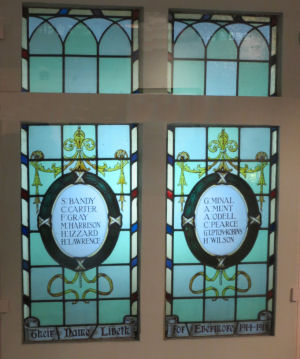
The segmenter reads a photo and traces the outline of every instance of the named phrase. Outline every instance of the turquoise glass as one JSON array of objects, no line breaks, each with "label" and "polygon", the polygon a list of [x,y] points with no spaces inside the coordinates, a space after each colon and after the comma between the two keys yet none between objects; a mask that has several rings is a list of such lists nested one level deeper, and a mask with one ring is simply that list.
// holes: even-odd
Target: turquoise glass
[{"label": "turquoise glass", "polygon": [[97,90],[97,65],[96,58],[72,57],[65,57],[65,91],[73,93],[95,93]]},{"label": "turquoise glass", "polygon": [[239,64],[239,95],[244,96],[268,96],[269,72],[269,67],[268,63],[243,62]]},{"label": "turquoise glass", "polygon": [[234,319],[235,306],[235,302],[234,298],[227,298],[225,302],[225,300],[219,300],[215,301],[211,299],[207,299],[205,302],[205,320],[214,322],[219,320],[226,321],[233,321]]},{"label": "turquoise glass", "polygon": [[173,83],[173,93],[180,95],[202,95],[204,92],[204,61],[176,60],[174,62],[173,74],[174,72]]},{"label": "turquoise glass", "polygon": [[61,325],[63,324],[63,303],[59,302],[35,302],[37,303],[32,303],[31,309],[31,313],[33,317],[39,318],[39,321],[40,325],[44,326]]},{"label": "turquoise glass", "polygon": [[217,61],[208,61],[207,64],[206,92],[207,95],[232,96],[236,96],[236,85],[237,69],[237,65],[235,62]]},{"label": "turquoise glass", "polygon": [[30,41],[29,46],[29,50],[31,54],[62,54],[62,43],[58,35],[58,34],[52,26],[46,22],[45,22],[37,28],[33,34]]},{"label": "turquoise glass", "polygon": [[190,159],[205,159],[206,153],[206,130],[203,128],[183,127],[181,128],[176,128],[175,131],[176,140],[175,145],[175,155],[176,159],[180,152],[184,152],[188,153]]},{"label": "turquoise glass", "polygon": [[62,92],[62,57],[40,57],[36,56],[34,57],[30,57],[29,69],[30,71],[30,92],[42,92],[46,93],[57,92]]},{"label": "turquoise glass", "polygon": [[207,45],[209,41],[219,28],[220,27],[218,24],[207,22],[203,23],[197,23],[192,26],[194,27],[199,34],[200,36],[203,40],[205,44],[206,45]]},{"label": "turquoise glass", "polygon": [[214,34],[209,43],[207,47],[207,57],[210,59],[236,59],[237,57],[237,48],[230,33],[224,30],[225,29],[220,29]]},{"label": "turquoise glass", "polygon": [[125,315],[130,315],[130,301],[128,300],[100,300],[99,303],[99,324],[108,324],[119,323],[123,321]]},{"label": "turquoise glass", "polygon": [[131,92],[131,58],[101,58],[99,62],[99,83],[100,93],[106,93],[127,94]]},{"label": "turquoise glass", "polygon": [[74,305],[74,303],[70,302],[66,302],[64,306],[65,306],[65,311],[66,323],[67,325],[71,325],[96,324],[97,322],[97,303],[94,301],[93,301],[86,302],[79,302]]},{"label": "turquoise glass", "polygon": [[177,58],[191,58],[200,59],[204,58],[204,46],[202,40],[197,33],[192,27],[189,27],[186,29],[181,33],[176,41],[174,48],[174,57]]},{"label": "turquoise glass", "polygon": [[180,321],[182,322],[186,321],[190,322],[197,321],[201,321],[203,318],[203,300],[201,299],[174,299],[173,306],[173,315],[177,315]]},{"label": "turquoise glass", "polygon": [[75,26],[66,39],[65,44],[65,54],[84,55],[96,55],[97,50],[96,41],[92,33],[86,26],[81,23]]},{"label": "turquoise glass", "polygon": [[131,55],[131,49],[129,40],[128,36],[122,27],[118,25],[113,25],[108,28],[101,38],[99,51],[100,55],[112,55],[127,56]]},{"label": "turquoise glass", "polygon": [[[270,128],[254,128],[248,127],[250,128],[242,128],[240,136],[241,136],[240,158],[245,159],[254,160],[259,152],[265,152],[268,158],[270,158],[270,134],[271,136]],[[247,145],[251,142],[251,146]]]}]

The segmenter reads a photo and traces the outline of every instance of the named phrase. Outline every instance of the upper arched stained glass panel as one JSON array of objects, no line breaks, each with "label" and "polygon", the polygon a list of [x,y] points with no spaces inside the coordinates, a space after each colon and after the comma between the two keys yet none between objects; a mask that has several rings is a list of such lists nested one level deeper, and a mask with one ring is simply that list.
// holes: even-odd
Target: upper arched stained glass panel
[{"label": "upper arched stained glass panel", "polygon": [[276,66],[277,56],[277,30],[278,16],[266,16],[234,15],[183,13],[170,11],[169,54],[168,88],[169,92],[175,94],[198,95],[245,96],[274,96],[278,95]]},{"label": "upper arched stained glass panel", "polygon": [[[22,42],[22,90],[27,92],[57,92],[102,93],[134,93],[139,92],[138,72],[139,72],[138,20],[139,14],[137,10],[79,9],[63,8],[59,9],[23,7]],[[115,68],[123,68],[116,72]]]}]

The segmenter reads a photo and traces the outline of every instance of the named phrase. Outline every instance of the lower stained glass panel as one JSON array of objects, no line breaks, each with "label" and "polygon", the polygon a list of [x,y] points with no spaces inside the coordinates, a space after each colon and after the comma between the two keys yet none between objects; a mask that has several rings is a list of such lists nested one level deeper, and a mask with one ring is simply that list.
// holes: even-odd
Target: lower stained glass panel
[{"label": "lower stained glass panel", "polygon": [[112,339],[116,338],[137,339],[139,331],[138,324],[138,227],[137,208],[138,204],[137,171],[137,125],[47,125],[23,124],[21,130],[21,152],[23,280],[24,328],[24,338],[27,343],[65,340]]},{"label": "lower stained glass panel", "polygon": [[212,126],[206,127],[168,126],[167,185],[166,270],[166,338],[226,335],[274,335],[275,256],[277,222],[276,217],[278,142],[278,127],[220,127]]}]

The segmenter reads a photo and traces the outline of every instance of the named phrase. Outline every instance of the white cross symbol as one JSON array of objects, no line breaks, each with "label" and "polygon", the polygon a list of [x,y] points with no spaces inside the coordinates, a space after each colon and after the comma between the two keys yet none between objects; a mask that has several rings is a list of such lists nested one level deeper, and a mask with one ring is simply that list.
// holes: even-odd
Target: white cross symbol
[{"label": "white cross symbol", "polygon": [[224,263],[223,265],[225,258],[226,257],[219,257],[221,258],[217,258],[219,262],[218,264],[218,268],[223,268],[224,267]]},{"label": "white cross symbol", "polygon": [[256,223],[260,225],[261,223],[261,219],[259,214],[255,219],[255,217],[251,217],[250,215],[249,219],[251,220],[250,225],[254,223]]},{"label": "white cross symbol", "polygon": [[75,172],[78,177],[75,182],[76,183],[85,183],[83,178],[82,178],[85,172],[76,172],[78,171]]},{"label": "white cross symbol", "polygon": [[184,225],[189,224],[193,226],[194,226],[194,217],[187,218],[183,216],[182,217],[182,226],[186,226]]},{"label": "white cross symbol", "polygon": [[111,225],[115,223],[116,223],[121,226],[121,219],[122,217],[120,216],[116,218],[110,217],[109,218],[109,225]]},{"label": "white cross symbol", "polygon": [[85,259],[81,260],[76,259],[76,260],[78,264],[78,267],[77,265],[76,270],[85,270],[85,266],[84,268],[83,263]]},{"label": "white cross symbol", "polygon": [[219,179],[218,184],[226,183],[224,184],[228,183],[227,182],[225,178],[227,174],[228,173],[223,173],[217,172],[220,177],[220,181]]},{"label": "white cross symbol", "polygon": [[38,218],[39,226],[40,227],[44,225],[48,225],[50,228],[50,217],[46,219],[45,220],[40,217]]}]

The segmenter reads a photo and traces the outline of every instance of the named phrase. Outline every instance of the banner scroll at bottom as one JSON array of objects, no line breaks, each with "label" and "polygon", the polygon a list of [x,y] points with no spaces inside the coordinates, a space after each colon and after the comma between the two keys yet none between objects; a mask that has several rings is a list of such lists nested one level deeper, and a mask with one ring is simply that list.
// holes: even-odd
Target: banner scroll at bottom
[{"label": "banner scroll at bottom", "polygon": [[271,318],[268,317],[262,320],[250,321],[226,322],[194,323],[178,323],[178,320],[176,316],[169,316],[166,320],[166,338],[191,337],[208,336],[247,335],[268,334],[272,334],[272,323]]},{"label": "banner scroll at bottom", "polygon": [[39,319],[33,317],[25,319],[24,325],[25,335],[25,342],[61,341],[72,340],[84,340],[124,338],[135,338],[137,335],[137,318],[128,316],[123,319],[125,320],[123,324],[102,325],[72,326],[65,326],[57,327],[53,326],[45,327],[39,327]]}]

